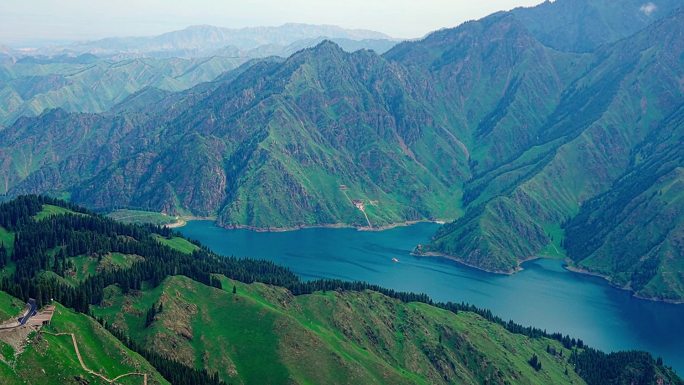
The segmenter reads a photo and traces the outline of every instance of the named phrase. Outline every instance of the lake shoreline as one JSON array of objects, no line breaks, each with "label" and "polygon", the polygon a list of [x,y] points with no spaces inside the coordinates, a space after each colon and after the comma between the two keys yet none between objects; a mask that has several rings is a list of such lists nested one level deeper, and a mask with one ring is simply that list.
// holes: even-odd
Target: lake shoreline
[{"label": "lake shoreline", "polygon": [[591,276],[595,277],[600,278],[608,283],[612,287],[622,290],[630,292],[633,297],[641,300],[645,300],[655,302],[659,302],[666,303],[674,305],[680,305],[684,304],[684,300],[677,300],[643,296],[636,293],[634,290],[627,286],[617,284],[607,276],[600,273],[585,269],[576,266],[571,264],[566,260],[563,266],[566,270],[579,274]]},{"label": "lake shoreline", "polygon": [[[431,223],[443,225],[447,222],[443,220],[414,220],[394,223],[375,227],[361,226],[356,226],[344,223],[325,224],[313,225],[306,225],[286,227],[260,227],[244,225],[222,225],[215,223],[216,226],[222,228],[230,230],[247,230],[262,233],[272,233],[289,232],[308,229],[354,229],[358,231],[375,232],[389,230],[400,227],[405,227],[423,223]],[[206,219],[196,219],[199,220],[208,220]]]},{"label": "lake shoreline", "polygon": [[488,273],[502,275],[506,275],[511,276],[525,269],[521,266],[526,262],[539,259],[545,258],[540,256],[530,257],[519,261],[517,266],[515,269],[507,270],[492,270],[484,268],[483,267],[468,263],[461,259],[457,257],[447,254],[436,252],[412,252],[411,255],[418,257],[432,257],[441,258],[456,262],[464,266]]},{"label": "lake shoreline", "polygon": [[193,221],[198,221],[202,220],[215,221],[217,217],[208,217],[188,216],[178,216],[175,222],[163,225],[163,227],[165,227],[173,229],[180,228],[186,226],[188,222]]},{"label": "lake shoreline", "polygon": [[[595,272],[577,267],[569,263],[568,259],[564,259],[563,268],[571,272],[600,278],[608,283],[611,287],[630,292],[633,297],[642,300],[678,305],[684,304],[684,300],[677,300],[643,296],[636,293],[629,287],[619,285],[613,282],[608,276]],[[523,270],[522,265],[527,262],[539,259],[544,259],[548,257],[539,256],[531,257],[519,261],[517,268],[510,270],[492,270],[468,263],[458,257],[438,252],[413,252],[410,254],[419,257],[432,257],[443,258],[480,271],[493,274],[506,275],[511,276]]]},{"label": "lake shoreline", "polygon": [[[444,224],[447,221],[439,220],[424,220],[406,221],[370,228],[366,226],[356,226],[343,223],[312,225],[306,225],[287,227],[267,227],[269,228],[243,225],[236,225],[222,226],[216,223],[216,217],[183,216],[176,222],[165,226],[169,228],[176,229],[186,226],[191,221],[214,221],[214,225],[220,228],[231,230],[247,230],[259,233],[276,233],[291,232],[299,230],[312,229],[355,229],[358,231],[373,232],[377,232],[424,223]],[[435,252],[420,252],[412,251],[411,255],[419,257],[432,257],[441,258],[455,262],[467,267],[491,274],[504,275],[511,276],[519,272],[524,270],[523,264],[530,261],[547,258],[543,256],[532,256],[519,261],[515,269],[505,270],[493,270],[481,267],[467,262],[455,256],[443,253]],[[569,271],[580,274],[597,277],[603,279],[612,287],[630,292],[634,298],[655,302],[661,302],[676,305],[680,305],[684,304],[684,300],[676,300],[642,296],[635,293],[632,289],[616,284],[607,276],[571,265],[566,258],[563,268]]]}]

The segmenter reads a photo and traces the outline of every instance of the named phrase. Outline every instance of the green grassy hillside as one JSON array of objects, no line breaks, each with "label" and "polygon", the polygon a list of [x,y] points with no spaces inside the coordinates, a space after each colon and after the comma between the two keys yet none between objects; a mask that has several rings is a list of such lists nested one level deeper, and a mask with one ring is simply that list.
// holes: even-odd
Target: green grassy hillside
[{"label": "green grassy hillside", "polygon": [[13,233],[8,231],[2,227],[0,227],[0,242],[10,256],[12,253],[14,241],[14,235]]},{"label": "green grassy hillside", "polygon": [[634,158],[634,168],[624,175],[611,190],[587,202],[582,207],[578,215],[566,224],[567,237],[564,242],[576,267],[606,276],[615,285],[628,288],[643,297],[677,301],[684,299],[684,249],[680,246],[684,235],[684,170],[681,165],[684,160],[684,132],[680,129],[684,124],[684,108],[680,108],[665,125],[654,131],[639,149]]},{"label": "green grassy hillside", "polygon": [[199,250],[199,247],[186,239],[178,236],[168,238],[161,236],[155,236],[154,238],[159,242],[175,250],[179,251],[183,253],[190,254],[194,251]]},{"label": "green grassy hillside", "polygon": [[[61,333],[71,333],[75,335],[79,351],[87,368],[111,379],[127,373],[148,373],[148,384],[169,384],[145,359],[128,349],[118,340],[92,319],[85,315],[76,313],[58,305],[50,326],[43,328],[41,332],[29,334],[29,342],[23,351],[19,352],[2,340],[12,332],[3,331],[0,337],[0,345],[3,358],[0,362],[0,375],[3,384],[54,384],[58,379],[65,384],[109,384],[109,382],[84,370],[78,360],[71,337],[67,335],[50,335]],[[122,379],[116,383],[125,384],[143,384],[143,376],[131,376]],[[0,311],[6,310],[5,302],[20,302],[5,293],[0,291]]]},{"label": "green grassy hillside", "polygon": [[72,214],[76,214],[74,211],[61,207],[53,205],[45,204],[42,210],[34,216],[34,220],[43,220],[52,216],[57,215]]},{"label": "green grassy hillside", "polygon": [[6,321],[11,319],[22,314],[22,313],[25,308],[25,304],[21,301],[3,292],[0,292],[0,322]]},{"label": "green grassy hillside", "polygon": [[121,222],[128,223],[143,224],[148,223],[158,225],[165,225],[177,222],[177,217],[166,215],[161,213],[137,210],[119,209],[107,214],[107,216]]},{"label": "green grassy hillside", "polygon": [[[122,296],[117,288],[108,288],[104,306],[96,308],[94,312],[133,337],[182,362],[218,372],[224,381],[239,384],[325,383],[404,384],[466,384],[489,383],[545,384],[584,383],[572,370],[564,375],[571,352],[556,341],[514,335],[472,313],[464,312],[456,314],[419,303],[406,304],[373,292],[322,292],[294,297],[287,290],[260,284],[244,284],[221,277],[224,290],[204,286],[184,277],[170,277],[154,290],[131,296]],[[537,372],[526,362],[535,354],[540,355],[543,369]],[[151,306],[162,307],[149,325],[145,325],[145,314]],[[559,352],[555,355],[547,354],[547,345]],[[231,293],[235,285],[237,294]]]}]

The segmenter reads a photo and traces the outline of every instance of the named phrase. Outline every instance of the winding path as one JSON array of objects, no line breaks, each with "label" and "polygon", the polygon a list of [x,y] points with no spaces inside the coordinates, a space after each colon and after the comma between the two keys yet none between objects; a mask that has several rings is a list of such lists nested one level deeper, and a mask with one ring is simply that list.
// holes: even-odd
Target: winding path
[{"label": "winding path", "polygon": [[95,376],[96,376],[109,383],[113,383],[117,380],[124,377],[134,375],[139,375],[143,377],[143,385],[147,385],[147,374],[145,373],[134,372],[123,374],[118,376],[113,379],[110,379],[90,369],[86,366],[80,353],[76,339],[74,333],[54,333],[43,331],[43,333],[55,336],[59,336],[66,335],[71,336],[74,348],[79,362],[83,370]]}]

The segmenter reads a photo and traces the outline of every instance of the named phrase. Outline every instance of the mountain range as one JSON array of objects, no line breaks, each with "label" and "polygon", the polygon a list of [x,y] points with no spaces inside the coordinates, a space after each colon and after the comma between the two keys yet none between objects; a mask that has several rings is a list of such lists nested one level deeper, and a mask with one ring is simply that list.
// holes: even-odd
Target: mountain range
[{"label": "mountain range", "polygon": [[[519,269],[522,261],[545,254],[569,258],[574,269],[602,275],[642,297],[672,301],[684,301],[682,202],[682,113],[684,85],[684,13],[673,0],[653,3],[561,0],[501,13],[430,34],[422,40],[400,43],[382,55],[366,49],[350,53],[328,40],[286,58],[252,61],[209,82],[175,93],[145,89],[122,100],[109,111],[95,114],[52,109],[34,118],[22,118],[0,132],[0,191],[9,196],[37,192],[57,195],[102,211],[122,207],[217,218],[219,226],[276,229],[336,225],[379,228],[399,223],[424,220],[447,220],[429,244],[417,246],[416,254],[445,256],[488,271],[511,273]],[[564,28],[565,23],[582,27]]]},{"label": "mountain range", "polygon": [[117,61],[98,58],[88,53],[74,57],[63,55],[55,57],[22,57],[9,63],[0,64],[0,125],[12,125],[18,118],[36,116],[49,109],[60,108],[73,112],[87,112],[94,113],[107,111],[133,93],[148,88],[171,92],[184,90],[203,82],[211,81],[226,71],[233,69],[242,64],[242,60],[220,57],[193,59],[172,58],[168,59],[144,58],[125,59]]},{"label": "mountain range", "polygon": [[[502,164],[484,168],[480,173],[475,167],[474,178],[467,183],[464,201],[470,208],[464,217],[443,228],[432,243],[425,249],[457,256],[470,264],[512,272],[526,256],[533,256],[560,239],[559,228],[574,217],[590,199],[618,187],[615,183],[629,173],[637,173],[643,155],[638,152],[643,148],[656,148],[667,145],[681,147],[681,126],[676,125],[677,110],[682,107],[681,62],[682,11],[679,12],[630,37],[599,49],[571,84],[558,93],[555,105],[536,127],[527,127],[525,133],[533,138],[522,151],[509,153]],[[600,269],[590,268],[592,272],[600,272],[643,296],[678,300],[682,298],[682,272],[677,270],[667,279],[660,279],[673,265],[671,260],[682,261],[682,243],[671,248],[673,254],[666,257],[664,249],[656,248],[649,257],[643,253],[629,263],[621,255],[622,246],[604,250],[612,255],[613,263]],[[658,288],[647,293],[632,282],[638,279],[633,269],[638,268],[637,261],[654,266],[653,283]],[[681,219],[677,216],[665,215],[666,228],[660,229],[675,239],[681,239]],[[582,258],[578,250],[587,246],[572,231],[562,244],[576,244],[568,250],[572,259]],[[494,134],[507,123],[506,118],[517,109],[510,105],[499,115]],[[668,167],[681,168],[681,154],[675,152]],[[635,233],[644,230],[635,221],[622,224]],[[595,217],[608,232],[613,218]],[[671,136],[655,135],[661,128],[670,126]],[[670,210],[682,201],[674,196]],[[650,245],[656,247],[665,239],[661,237]],[[640,183],[622,188],[644,188]],[[514,142],[509,138],[500,138],[503,143]],[[605,205],[626,203],[603,201]],[[526,118],[525,123],[529,125],[534,122]],[[639,190],[631,193],[645,193]]]},{"label": "mountain range", "polygon": [[89,42],[74,43],[66,46],[49,46],[37,48],[16,49],[0,46],[0,127],[10,125],[20,117],[38,115],[47,109],[62,108],[71,112],[105,112],[132,94],[146,88],[175,92],[185,90],[203,82],[212,81],[222,74],[252,60],[271,57],[287,57],[302,49],[313,46],[329,38],[348,52],[364,49],[371,49],[382,54],[396,44],[396,40],[378,32],[346,29],[335,26],[299,24],[287,24],[279,27],[261,27],[232,29],[209,26],[196,26],[152,37],[111,38]]},{"label": "mountain range", "polygon": [[168,58],[172,57],[191,58],[217,56],[227,56],[235,58],[253,58],[273,55],[288,56],[296,50],[311,46],[325,39],[337,40],[341,46],[378,49],[382,53],[395,44],[397,40],[385,34],[375,31],[356,29],[347,29],[332,25],[319,25],[296,23],[289,23],[279,26],[271,26],[236,28],[225,28],[208,25],[197,25],[155,36],[123,37],[115,37],[92,41],[76,42],[64,45],[49,45],[44,47],[25,49],[19,51],[35,56],[42,56],[94,54],[100,57],[115,58],[146,57]]}]

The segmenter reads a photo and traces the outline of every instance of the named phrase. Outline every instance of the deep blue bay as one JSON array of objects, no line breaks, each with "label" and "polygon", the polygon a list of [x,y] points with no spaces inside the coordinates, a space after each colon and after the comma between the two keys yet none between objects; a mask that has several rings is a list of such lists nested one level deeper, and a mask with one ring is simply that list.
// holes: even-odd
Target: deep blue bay
[{"label": "deep blue bay", "polygon": [[536,260],[525,263],[523,271],[511,276],[492,274],[440,258],[410,256],[410,252],[418,243],[426,243],[437,228],[436,224],[425,223],[376,232],[369,232],[346,229],[314,228],[287,232],[257,232],[246,230],[229,230],[217,227],[211,221],[192,221],[178,230],[186,236],[199,241],[219,254],[266,259],[288,267],[305,279],[328,278],[364,281],[397,290],[426,293],[437,301],[465,302],[489,309],[502,318],[581,338],[591,346],[607,351],[640,349],[660,356],[680,374],[684,374],[684,306],[637,299],[628,292],[612,287],[599,278],[566,271],[559,260]]}]

